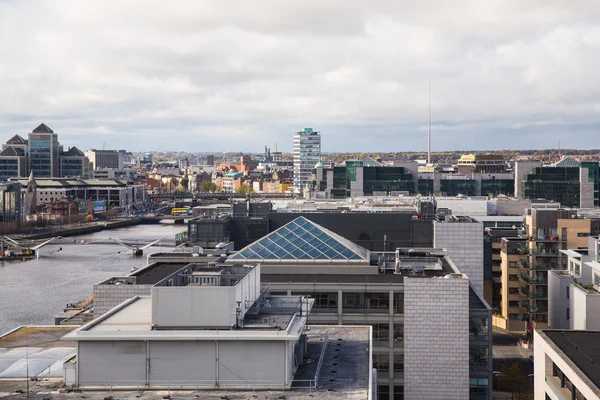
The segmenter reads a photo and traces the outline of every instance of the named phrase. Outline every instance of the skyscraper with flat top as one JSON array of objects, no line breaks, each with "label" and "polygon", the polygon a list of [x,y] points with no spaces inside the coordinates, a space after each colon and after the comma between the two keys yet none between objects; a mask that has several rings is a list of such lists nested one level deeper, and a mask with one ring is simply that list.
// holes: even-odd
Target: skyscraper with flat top
[{"label": "skyscraper with flat top", "polygon": [[321,153],[321,137],[319,133],[310,128],[304,128],[303,130],[295,133],[294,138],[294,191],[297,193],[303,192],[305,188],[305,184],[310,180],[311,173],[316,163],[319,161]]}]

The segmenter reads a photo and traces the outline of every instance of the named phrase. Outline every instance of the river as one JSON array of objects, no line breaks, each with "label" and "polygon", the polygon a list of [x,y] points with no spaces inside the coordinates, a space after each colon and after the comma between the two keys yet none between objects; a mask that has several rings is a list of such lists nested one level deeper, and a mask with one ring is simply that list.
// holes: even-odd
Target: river
[{"label": "river", "polygon": [[175,234],[186,230],[185,226],[168,223],[152,225],[141,225],[105,231],[74,237],[72,239],[100,239],[110,237],[122,239],[152,241],[167,236],[157,245],[145,250],[142,257],[133,257],[131,250],[120,245],[102,244],[47,245],[41,249],[38,259],[22,261],[0,261],[0,334],[21,325],[54,324],[54,317],[62,311],[66,304],[76,302],[92,293],[93,285],[111,277],[128,274],[133,266],[140,268],[146,265],[146,255],[161,251],[163,245],[162,251],[172,251],[175,240]]}]

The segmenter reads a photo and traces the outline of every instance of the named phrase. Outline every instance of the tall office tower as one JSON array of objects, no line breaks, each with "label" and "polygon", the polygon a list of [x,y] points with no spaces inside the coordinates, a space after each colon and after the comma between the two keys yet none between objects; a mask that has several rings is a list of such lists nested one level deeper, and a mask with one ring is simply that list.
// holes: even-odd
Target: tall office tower
[{"label": "tall office tower", "polygon": [[297,193],[303,192],[305,184],[309,182],[313,168],[320,158],[321,150],[321,137],[319,133],[310,128],[304,128],[303,130],[295,133],[294,136],[294,191]]},{"label": "tall office tower", "polygon": [[28,162],[29,172],[33,172],[35,177],[55,177],[60,176],[60,158],[62,150],[59,144],[57,136],[48,126],[42,123],[30,133],[27,147],[29,156]]}]

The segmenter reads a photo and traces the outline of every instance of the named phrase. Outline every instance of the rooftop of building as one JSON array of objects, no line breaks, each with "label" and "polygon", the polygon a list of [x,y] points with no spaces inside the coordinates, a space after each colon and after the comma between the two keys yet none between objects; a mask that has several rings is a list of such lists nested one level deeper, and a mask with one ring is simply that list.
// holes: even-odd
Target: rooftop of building
[{"label": "rooftop of building", "polygon": [[166,263],[156,262],[133,272],[127,276],[121,277],[114,277],[98,283],[102,285],[111,285],[132,284],[145,285],[149,284],[153,285],[163,279],[167,276],[179,270],[189,264],[185,261],[180,263]]},{"label": "rooftop of building", "polygon": [[449,215],[444,215],[439,217],[436,217],[436,222],[449,223],[479,223],[481,222],[474,218],[469,216]]},{"label": "rooftop of building", "polygon": [[27,144],[27,140],[26,140],[22,137],[20,135],[16,134],[10,139],[5,143],[9,144],[18,145],[23,145]]},{"label": "rooftop of building", "polygon": [[328,263],[357,263],[368,264],[370,260],[369,251],[345,238],[315,223],[304,217],[300,216],[283,226],[237,252],[225,262],[229,263],[252,262],[271,262],[304,263],[309,261]]},{"label": "rooftop of building", "polygon": [[493,237],[518,237],[519,235],[519,230],[515,228],[494,227],[490,227],[485,229],[486,234]]},{"label": "rooftop of building", "polygon": [[23,148],[18,148],[11,146],[7,146],[5,149],[0,152],[0,156],[12,156],[21,157],[25,155],[25,152]]},{"label": "rooftop of building", "polygon": [[63,373],[62,364],[75,354],[76,343],[72,341],[62,341],[61,337],[77,328],[76,326],[22,326],[0,336],[0,382],[6,379],[26,379],[27,375],[31,377],[44,376],[53,378],[62,377]]},{"label": "rooftop of building", "polygon": [[458,162],[460,162],[458,163],[465,162],[488,161],[504,161],[504,157],[502,155],[498,154],[462,154]]},{"label": "rooftop of building", "polygon": [[581,166],[581,162],[571,157],[567,156],[563,156],[560,160],[552,164],[551,165],[551,166],[556,167],[579,167]]},{"label": "rooftop of building", "polygon": [[326,283],[371,284],[392,284],[403,283],[406,277],[431,278],[440,278],[449,275],[456,277],[462,277],[461,273],[443,251],[434,249],[397,248],[396,254],[390,253],[383,254],[375,264],[369,267],[373,273],[356,274],[341,266],[331,269],[331,273],[304,273],[300,274],[280,273],[263,273],[261,279],[265,282],[275,283],[280,282]]},{"label": "rooftop of building", "polygon": [[[179,399],[193,399],[197,398],[216,399],[226,397],[243,399],[256,397],[267,399],[285,398],[291,400],[328,399],[367,399],[373,384],[371,370],[372,366],[370,354],[371,342],[371,328],[367,326],[330,326],[310,325],[304,332],[307,336],[307,347],[306,360],[297,370],[290,390],[283,391],[260,391],[228,390],[224,388],[217,390],[191,390],[171,391],[170,395]],[[48,397],[51,390],[53,400],[81,399],[82,393],[78,391],[66,391],[56,392],[57,380],[31,382],[32,393],[29,398],[42,399]],[[0,390],[4,398],[21,399],[24,395],[21,391],[25,390],[24,378],[17,381],[0,380]],[[117,398],[135,400],[140,397],[145,398],[163,398],[169,393],[165,390],[119,390]],[[95,400],[106,399],[111,391],[85,391],[85,398]]]},{"label": "rooftop of building", "polygon": [[[166,276],[155,284],[155,286],[169,286],[173,287],[182,286],[235,286],[250,272],[252,268],[248,266],[230,266],[208,267],[197,264],[189,264]],[[202,277],[206,278],[213,277],[219,279],[211,280],[210,283],[197,279]]]},{"label": "rooftop of building", "polygon": [[32,130],[32,133],[54,133],[54,131],[48,127],[45,123],[41,123],[39,126]]},{"label": "rooftop of building", "polygon": [[205,327],[193,327],[162,329],[155,329],[152,323],[152,314],[153,296],[136,296],[122,303],[101,316],[65,336],[63,340],[98,340],[109,338],[117,340],[125,340],[134,338],[139,340],[281,340],[297,338],[306,322],[307,315],[314,301],[301,296],[270,296],[266,298],[262,296],[256,302],[263,301],[263,306],[253,305],[247,312],[241,324],[234,329],[213,329]]},{"label": "rooftop of building", "polygon": [[577,368],[598,388],[600,387],[600,331],[584,331],[562,330],[542,330],[541,332],[562,352],[564,356],[574,363]]}]

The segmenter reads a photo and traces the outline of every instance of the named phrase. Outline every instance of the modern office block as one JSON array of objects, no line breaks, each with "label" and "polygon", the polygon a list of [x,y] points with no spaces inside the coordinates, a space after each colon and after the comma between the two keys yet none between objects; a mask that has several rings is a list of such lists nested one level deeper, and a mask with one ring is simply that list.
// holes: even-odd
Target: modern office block
[{"label": "modern office block", "polygon": [[309,181],[315,164],[320,160],[321,152],[321,137],[319,133],[310,128],[306,128],[294,134],[294,184],[295,192],[299,193],[305,191],[305,186]]}]

